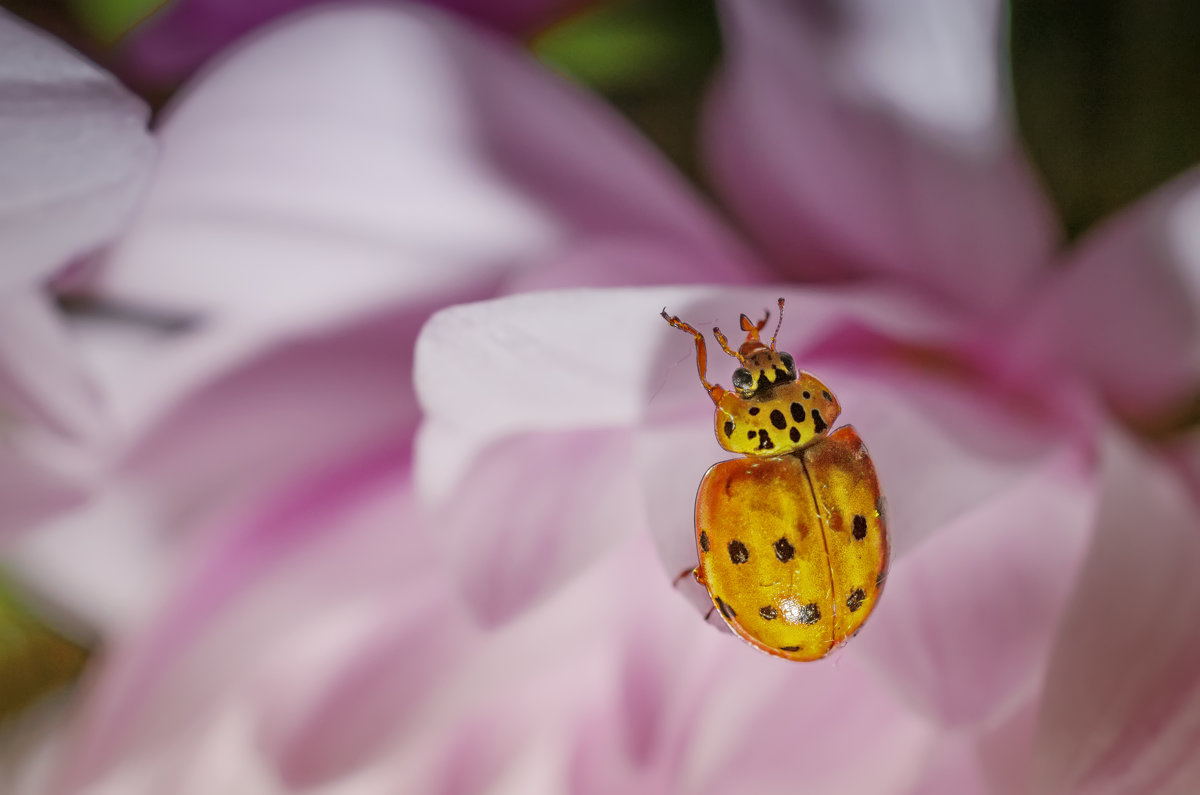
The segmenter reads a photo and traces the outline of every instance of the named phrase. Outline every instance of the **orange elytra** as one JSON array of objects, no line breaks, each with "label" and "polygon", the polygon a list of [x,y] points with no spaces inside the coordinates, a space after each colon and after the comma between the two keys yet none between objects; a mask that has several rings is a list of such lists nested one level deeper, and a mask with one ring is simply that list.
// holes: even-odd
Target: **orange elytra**
[{"label": "orange elytra", "polygon": [[[703,477],[697,494],[695,524],[699,564],[693,572],[730,628],[748,643],[769,654],[800,661],[819,660],[854,635],[875,607],[886,579],[889,557],[884,501],[870,456],[853,426],[829,430],[840,414],[840,405],[827,386],[807,372],[797,371],[792,355],[775,351],[775,333],[767,346],[758,337],[768,318],[756,323],[743,314],[740,321],[747,340],[734,352],[718,328],[712,329],[723,350],[740,362],[732,377],[732,392],[706,380],[706,345],[702,333],[663,310],[662,315],[672,326],[694,335],[700,381],[714,402],[716,437],[721,447],[742,456],[713,465]],[[778,299],[781,324],[784,302]]]}]

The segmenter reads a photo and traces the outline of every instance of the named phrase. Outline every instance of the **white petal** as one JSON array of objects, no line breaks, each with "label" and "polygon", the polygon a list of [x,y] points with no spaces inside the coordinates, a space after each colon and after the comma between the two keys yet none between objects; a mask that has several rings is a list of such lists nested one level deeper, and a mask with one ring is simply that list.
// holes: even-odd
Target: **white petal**
[{"label": "white petal", "polygon": [[[737,329],[737,313],[744,311],[756,315],[782,294],[786,300],[783,340],[804,340],[810,346],[851,319],[917,340],[944,339],[951,333],[947,319],[921,304],[869,292],[766,287],[758,289],[662,288],[615,290],[575,290],[519,296],[449,308],[430,319],[417,342],[415,379],[426,422],[418,438],[418,482],[427,495],[444,496],[479,450],[498,439],[515,432],[627,426],[652,416],[670,422],[682,411],[698,418],[712,405],[695,379],[693,339],[663,322],[662,308],[706,332],[717,320],[728,329]],[[728,362],[709,338],[709,380],[727,382]],[[475,390],[462,388],[464,368],[469,368],[472,382],[486,385],[486,400]],[[799,360],[803,351],[792,346]]]},{"label": "white petal", "polygon": [[108,241],[126,219],[140,195],[154,158],[154,145],[146,129],[148,110],[144,103],[109,76],[53,38],[0,10],[0,251],[4,251],[4,266],[0,275],[0,291],[43,278],[73,258]]}]

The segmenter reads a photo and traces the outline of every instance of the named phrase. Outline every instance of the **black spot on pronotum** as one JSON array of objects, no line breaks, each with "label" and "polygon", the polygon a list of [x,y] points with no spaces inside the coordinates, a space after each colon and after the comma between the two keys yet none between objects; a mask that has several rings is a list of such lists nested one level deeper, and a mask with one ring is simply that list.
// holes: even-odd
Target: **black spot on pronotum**
[{"label": "black spot on pronotum", "polygon": [[759,609],[759,613],[762,618],[767,621],[774,620],[777,616],[777,611],[773,606],[767,605],[769,606],[764,606]]},{"label": "black spot on pronotum", "polygon": [[790,431],[789,436],[792,442],[797,444],[800,440],[801,434],[798,428],[794,427]]},{"label": "black spot on pronotum", "polygon": [[852,523],[852,535],[855,540],[860,540],[864,539],[867,533],[867,523],[865,517],[861,515],[854,515]]},{"label": "black spot on pronotum", "polygon": [[699,535],[699,542],[701,550],[706,553],[710,550],[710,544],[707,532],[702,530]]},{"label": "black spot on pronotum", "polygon": [[821,618],[821,613],[819,607],[816,603],[810,603],[800,608],[798,619],[800,624],[816,624]]},{"label": "black spot on pronotum", "polygon": [[756,406],[748,408],[748,412],[750,416],[755,416],[760,413],[760,408]]},{"label": "black spot on pronotum", "polygon": [[778,560],[785,563],[789,561],[794,557],[795,551],[794,546],[784,537],[782,537],[774,543],[774,550]]},{"label": "black spot on pronotum", "polygon": [[857,611],[862,605],[865,598],[865,593],[863,589],[859,588],[853,591],[846,600],[846,605],[851,612]]},{"label": "black spot on pronotum", "polygon": [[737,564],[741,564],[747,562],[748,558],[748,551],[746,546],[740,541],[735,539],[729,542],[727,546],[728,552],[732,563]]},{"label": "black spot on pronotum", "polygon": [[797,652],[802,648],[799,646],[785,646],[780,648],[780,650],[788,652]]},{"label": "black spot on pronotum", "polygon": [[730,437],[735,429],[735,424],[732,420],[728,420],[724,423],[724,427],[723,429],[726,437]]},{"label": "black spot on pronotum", "polygon": [[806,414],[804,406],[798,402],[792,402],[790,408],[790,412],[793,419],[796,423],[803,423],[806,418]]},{"label": "black spot on pronotum", "polygon": [[787,427],[787,422],[782,412],[777,409],[771,411],[770,417],[771,423],[778,429],[782,430]]},{"label": "black spot on pronotum", "polygon": [[828,401],[832,401],[832,397],[830,393],[827,391],[822,391],[822,394],[824,398]]},{"label": "black spot on pronotum", "polygon": [[791,375],[789,371],[782,368],[776,367],[774,371],[774,381],[777,383],[785,382],[790,379]]},{"label": "black spot on pronotum", "polygon": [[828,426],[818,410],[814,409],[810,412],[814,422],[814,430],[818,433],[824,432]]},{"label": "black spot on pronotum", "polygon": [[715,597],[718,608],[725,617],[732,620],[736,615],[736,611],[719,597]]},{"label": "black spot on pronotum", "polygon": [[761,429],[758,431],[759,441],[758,450],[765,450],[774,449],[775,446],[769,435],[765,429]]}]

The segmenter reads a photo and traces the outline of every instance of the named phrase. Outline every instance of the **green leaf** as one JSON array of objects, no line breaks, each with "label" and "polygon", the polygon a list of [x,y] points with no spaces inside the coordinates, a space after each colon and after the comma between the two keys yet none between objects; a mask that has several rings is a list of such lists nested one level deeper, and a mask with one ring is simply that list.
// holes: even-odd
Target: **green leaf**
[{"label": "green leaf", "polygon": [[89,657],[89,649],[57,633],[24,605],[4,579],[0,577],[0,722],[13,718],[45,696],[75,682],[81,674]]},{"label": "green leaf", "polygon": [[168,3],[170,0],[70,0],[70,7],[80,27],[102,44],[112,45],[132,29]]}]

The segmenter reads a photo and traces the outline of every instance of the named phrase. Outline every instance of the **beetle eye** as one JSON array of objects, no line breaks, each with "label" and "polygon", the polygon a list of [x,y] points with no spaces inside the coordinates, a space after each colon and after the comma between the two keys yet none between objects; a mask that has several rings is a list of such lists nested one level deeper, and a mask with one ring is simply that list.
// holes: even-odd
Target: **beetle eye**
[{"label": "beetle eye", "polygon": [[788,353],[781,353],[780,358],[787,369],[791,372],[795,372],[795,365],[793,356]]},{"label": "beetle eye", "polygon": [[741,390],[749,389],[753,384],[753,377],[749,370],[745,368],[737,368],[732,375],[732,382],[735,388]]}]

